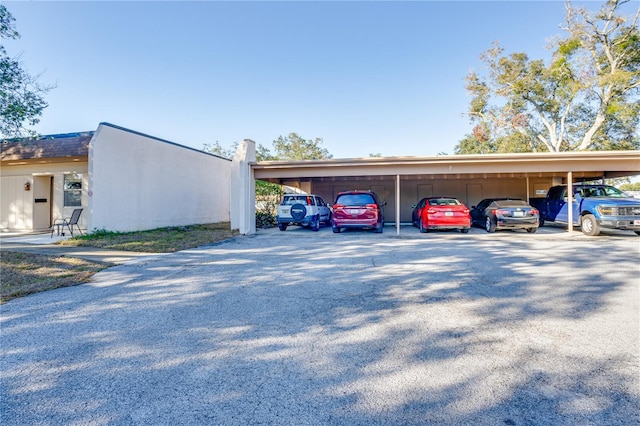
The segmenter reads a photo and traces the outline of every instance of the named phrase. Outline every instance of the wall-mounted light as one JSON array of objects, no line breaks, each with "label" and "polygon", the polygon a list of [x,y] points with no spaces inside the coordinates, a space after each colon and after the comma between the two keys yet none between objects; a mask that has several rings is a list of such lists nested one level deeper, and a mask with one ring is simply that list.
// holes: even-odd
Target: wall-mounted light
[{"label": "wall-mounted light", "polygon": [[31,184],[28,180],[24,185],[25,192],[26,191],[30,191]]}]

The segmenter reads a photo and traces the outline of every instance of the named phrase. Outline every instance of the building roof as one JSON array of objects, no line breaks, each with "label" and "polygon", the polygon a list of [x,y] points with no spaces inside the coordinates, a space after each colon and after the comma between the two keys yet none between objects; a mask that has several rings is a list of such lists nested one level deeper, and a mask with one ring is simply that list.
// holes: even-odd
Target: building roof
[{"label": "building roof", "polygon": [[314,180],[316,181],[361,178],[367,180],[385,179],[399,175],[435,179],[526,177],[545,177],[561,176],[570,171],[574,173],[574,177],[584,179],[591,178],[632,176],[640,173],[640,151],[576,151],[555,153],[525,153],[470,155],[449,155],[434,157],[379,157],[348,159],[338,159],[287,161],[263,161],[252,164],[255,178],[280,183],[298,179]]},{"label": "building roof", "polygon": [[42,136],[40,139],[26,139],[15,141],[3,141],[0,145],[1,150],[0,155],[0,161],[4,162],[32,160],[59,159],[68,159],[80,157],[84,157],[88,158],[88,153],[89,143],[94,134],[94,130],[85,132],[72,133]]}]

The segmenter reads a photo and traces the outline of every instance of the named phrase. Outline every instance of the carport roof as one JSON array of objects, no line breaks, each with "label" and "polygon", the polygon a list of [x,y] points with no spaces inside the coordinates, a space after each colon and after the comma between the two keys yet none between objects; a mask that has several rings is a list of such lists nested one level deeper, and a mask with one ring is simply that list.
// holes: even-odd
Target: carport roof
[{"label": "carport roof", "polygon": [[257,162],[252,165],[255,178],[275,182],[280,182],[292,179],[335,180],[357,177],[369,179],[387,178],[391,176],[432,178],[436,179],[464,177],[490,178],[503,177],[537,177],[556,176],[570,172],[574,172],[574,178],[589,179],[593,178],[630,176],[640,174],[640,151],[598,151],[576,152],[473,155],[451,155],[432,157],[382,157],[293,161],[269,161]]}]

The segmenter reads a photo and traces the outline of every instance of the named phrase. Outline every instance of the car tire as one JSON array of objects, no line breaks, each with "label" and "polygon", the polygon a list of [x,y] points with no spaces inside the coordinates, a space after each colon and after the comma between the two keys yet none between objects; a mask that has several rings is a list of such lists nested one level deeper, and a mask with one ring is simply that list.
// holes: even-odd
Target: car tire
[{"label": "car tire", "polygon": [[592,214],[587,214],[582,217],[581,224],[581,229],[584,235],[591,236],[596,236],[600,234],[600,228],[595,218]]},{"label": "car tire", "polygon": [[544,226],[545,220],[541,217],[539,217],[539,227],[540,227]]},{"label": "car tire", "polygon": [[278,227],[280,231],[286,231],[288,225],[284,223],[278,223]]},{"label": "car tire", "polygon": [[331,212],[328,216],[328,218],[325,222],[326,227],[327,226],[330,226],[332,222],[332,215]]},{"label": "car tire", "polygon": [[383,233],[383,223],[381,222],[375,225],[374,232],[377,233]]},{"label": "car tire", "polygon": [[290,210],[290,213],[295,222],[299,222],[303,220],[305,218],[306,214],[306,207],[302,204],[293,204]]},{"label": "car tire", "polygon": [[341,229],[339,227],[332,225],[332,229],[333,233],[340,233],[341,231]]},{"label": "car tire", "polygon": [[528,228],[526,229],[528,233],[535,233],[537,231],[537,227],[532,227],[534,228]]},{"label": "car tire", "polygon": [[316,215],[312,221],[311,224],[311,230],[315,232],[317,232],[319,229],[320,224],[319,215]]},{"label": "car tire", "polygon": [[496,230],[496,225],[495,223],[490,216],[487,216],[485,223],[485,228],[488,233],[494,233]]},{"label": "car tire", "polygon": [[418,221],[418,225],[420,233],[427,233],[429,229],[424,226],[422,218],[419,218]]},{"label": "car tire", "polygon": [[461,228],[460,231],[462,233],[467,233],[469,232],[469,228]]}]

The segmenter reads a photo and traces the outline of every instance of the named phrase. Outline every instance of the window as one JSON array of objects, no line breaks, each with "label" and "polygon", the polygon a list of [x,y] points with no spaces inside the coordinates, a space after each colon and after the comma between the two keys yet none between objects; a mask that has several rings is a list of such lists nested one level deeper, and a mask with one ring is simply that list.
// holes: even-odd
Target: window
[{"label": "window", "polygon": [[70,207],[81,206],[82,192],[82,174],[64,174],[64,207]]},{"label": "window", "polygon": [[338,200],[336,200],[336,204],[340,204],[354,206],[364,206],[368,204],[377,204],[374,199],[372,195],[368,194],[345,194],[340,196]]}]

